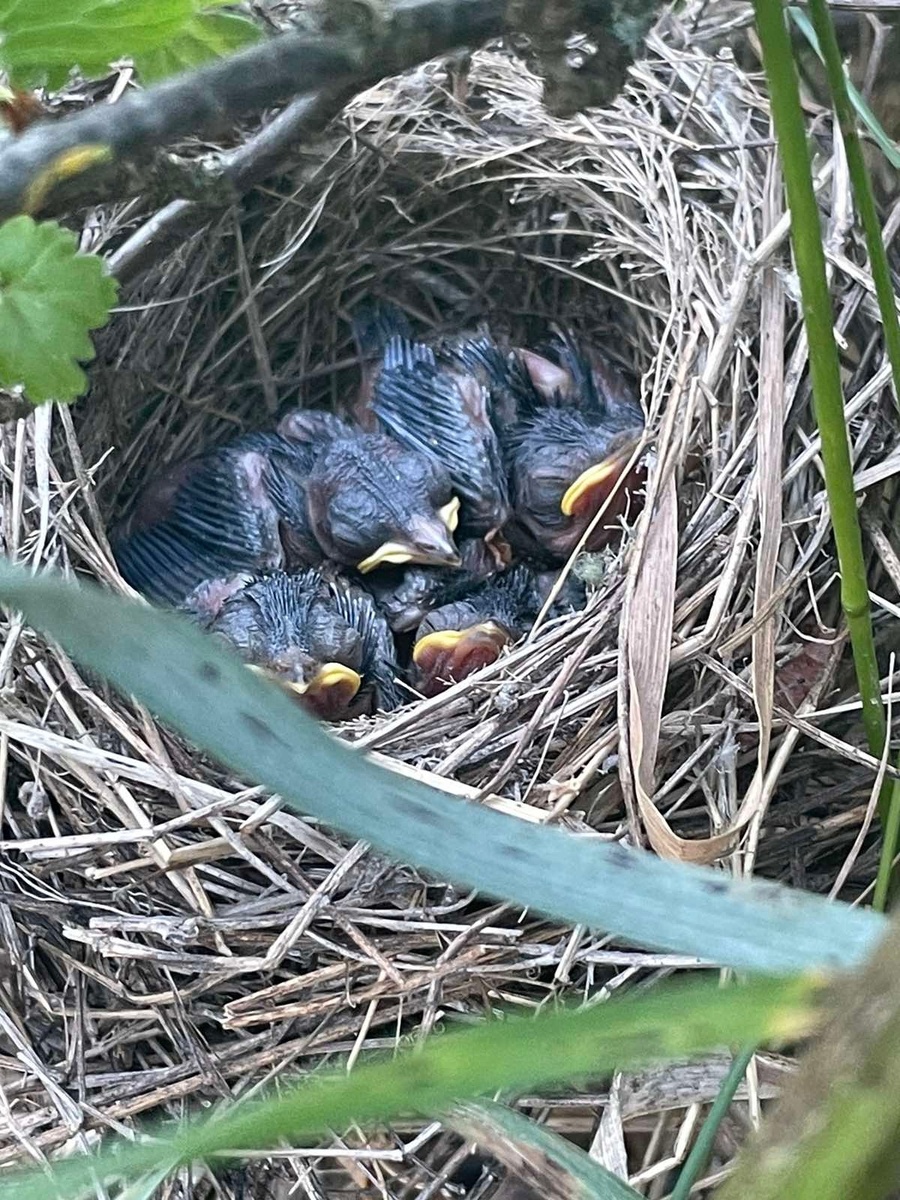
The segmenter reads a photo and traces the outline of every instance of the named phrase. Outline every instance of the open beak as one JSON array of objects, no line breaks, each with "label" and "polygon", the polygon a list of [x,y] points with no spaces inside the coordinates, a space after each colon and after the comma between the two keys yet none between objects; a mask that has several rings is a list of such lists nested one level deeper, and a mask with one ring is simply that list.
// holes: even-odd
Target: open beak
[{"label": "open beak", "polygon": [[311,680],[305,682],[289,681],[282,679],[263,668],[252,664],[248,664],[250,670],[277,683],[293,695],[315,707],[327,695],[328,699],[335,702],[334,707],[339,708],[348,704],[356,695],[360,688],[362,681],[361,676],[354,670],[340,663],[328,662],[321,666]]},{"label": "open beak", "polygon": [[453,683],[458,682],[496,660],[511,640],[509,633],[498,624],[488,621],[462,630],[448,629],[428,633],[415,644],[411,657],[424,678],[423,692],[427,695],[434,695]]},{"label": "open beak", "polygon": [[356,671],[340,663],[329,662],[322,665],[311,680],[305,686],[302,695],[313,704],[328,699],[328,706],[339,709],[348,706],[359,690],[363,680]]},{"label": "open beak", "polygon": [[614,455],[610,456],[581,473],[565,492],[560,503],[561,512],[568,517],[593,514],[598,511],[628,463],[637,443],[636,439],[625,449]]}]

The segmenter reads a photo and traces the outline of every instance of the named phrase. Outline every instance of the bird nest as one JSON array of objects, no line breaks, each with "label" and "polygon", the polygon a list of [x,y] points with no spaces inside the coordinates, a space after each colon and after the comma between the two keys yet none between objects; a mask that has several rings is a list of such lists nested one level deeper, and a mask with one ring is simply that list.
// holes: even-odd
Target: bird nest
[{"label": "bird nest", "polygon": [[[467,69],[434,64],[368,91],[286,171],[221,215],[129,287],[99,344],[90,395],[71,410],[44,410],[2,433],[4,549],[27,563],[56,565],[121,589],[105,533],[139,486],[166,463],[272,422],[288,401],[340,410],[359,380],[348,314],[371,295],[398,301],[423,329],[465,326],[498,314],[521,339],[558,320],[609,351],[638,384],[651,438],[648,507],[610,550],[568,564],[590,584],[586,610],[542,624],[498,662],[440,696],[336,729],[340,735],[441,787],[528,819],[650,843],[660,851],[856,897],[874,874],[865,828],[874,766],[856,742],[852,691],[842,670],[833,556],[768,111],[757,81],[667,18],[612,107],[561,120],[544,111],[539,80],[503,53],[478,53]],[[531,1009],[562,993],[592,994],[689,965],[461,893],[342,840],[223,772],[138,706],[82,672],[13,616],[6,624],[0,745],[5,783],[2,919],[9,985],[0,1022],[5,1096],[0,1161],[87,1141],[140,1115],[245,1092],[253,1084],[509,1004]],[[817,164],[853,441],[877,595],[891,604],[900,570],[891,546],[891,402],[870,278],[851,227],[846,169],[827,143]],[[392,1195],[433,1195],[465,1161],[465,1146],[438,1127],[407,1126],[377,1137],[336,1139],[324,1159],[300,1150],[280,1168],[310,1193],[378,1185]],[[636,1172],[658,1113],[715,1096],[724,1066],[710,1059],[685,1090],[675,1067],[621,1083],[615,1118]],[[85,238],[113,249],[151,214],[132,205],[86,225]],[[589,1140],[604,1097],[570,1095],[559,1128]],[[659,1127],[647,1167],[673,1150],[681,1119]],[[675,613],[670,645],[659,639],[667,608]]]}]

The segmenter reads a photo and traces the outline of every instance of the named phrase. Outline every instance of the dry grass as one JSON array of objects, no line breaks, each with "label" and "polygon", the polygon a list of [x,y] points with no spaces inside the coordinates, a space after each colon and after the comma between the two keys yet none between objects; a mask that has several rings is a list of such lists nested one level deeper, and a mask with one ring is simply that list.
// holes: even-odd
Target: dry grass
[{"label": "dry grass", "polygon": [[[857,898],[875,874],[872,846],[861,836],[876,767],[860,747],[838,625],[831,553],[796,302],[765,102],[756,81],[687,39],[685,25],[667,19],[614,108],[559,122],[541,110],[539,82],[499,54],[477,56],[463,104],[436,65],[368,92],[319,146],[300,153],[295,172],[254,193],[133,287],[100,344],[91,397],[72,412],[44,412],[1,433],[4,549],[28,562],[88,572],[119,588],[103,525],[160,464],[269,420],[276,406],[294,399],[339,407],[357,378],[346,314],[372,291],[400,300],[428,326],[464,322],[492,312],[522,334],[546,317],[562,318],[614,350],[639,381],[652,432],[654,518],[627,532],[620,552],[588,563],[595,586],[587,612],[539,630],[483,675],[437,698],[343,731],[359,744],[526,818],[650,842],[666,851]],[[477,900],[348,846],[221,772],[12,619],[0,655],[0,768],[5,786],[0,906],[7,981],[0,1010],[1,1160],[84,1144],[144,1113],[245,1094],[261,1082],[509,1005],[532,1009],[564,996],[601,996],[694,965]],[[870,282],[851,223],[845,163],[823,145],[819,179],[845,365],[852,439],[870,537],[876,604],[896,613],[900,565],[891,546],[895,424]],[[626,1148],[632,1177],[647,1196],[660,1196],[725,1068],[715,1061],[612,1081],[612,1091],[524,1102],[583,1145]],[[284,1152],[275,1170],[177,1179],[172,1188],[236,1196],[243,1186],[299,1189],[312,1198],[353,1189],[429,1200],[468,1159],[467,1147],[437,1125],[334,1140],[327,1149]],[[148,215],[135,206],[87,225],[85,239],[113,249]],[[749,1080],[750,1120],[784,1065],[761,1057]],[[725,1166],[744,1130],[739,1108],[721,1135],[713,1174]],[[673,612],[671,646],[655,644],[654,599]]]}]

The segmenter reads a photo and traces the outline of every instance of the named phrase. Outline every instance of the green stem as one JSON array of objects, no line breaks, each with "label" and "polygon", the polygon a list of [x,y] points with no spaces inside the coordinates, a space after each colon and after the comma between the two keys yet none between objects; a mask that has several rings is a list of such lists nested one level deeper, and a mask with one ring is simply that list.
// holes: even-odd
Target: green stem
[{"label": "green stem", "polygon": [[669,1200],[688,1200],[691,1189],[708,1161],[720,1125],[747,1070],[756,1051],[755,1045],[748,1045],[736,1056],[695,1142],[683,1166]]},{"label": "green stem", "polygon": [[[841,579],[841,603],[847,622],[862,707],[863,724],[871,754],[881,757],[887,731],[874,643],[861,535],[858,518],[837,351],[833,334],[833,314],[826,274],[826,265],[796,72],[785,16],[780,0],[754,0],[754,9],[769,86],[773,119],[778,142],[791,218],[791,237],[800,284],[803,310],[808,339],[814,415],[820,432],[825,479]],[[888,788],[883,788],[878,804],[883,821],[889,812]]]},{"label": "green stem", "polygon": [[[900,328],[892,279],[870,177],[864,158],[854,110],[849,93],[840,51],[826,0],[808,0],[819,48],[825,65],[836,116],[844,144],[854,197],[865,237],[871,270],[882,320],[885,346],[891,366],[896,401],[900,402]],[[900,832],[900,784],[896,779],[889,788],[882,789],[882,797],[889,792],[888,812],[881,849],[873,905],[879,911],[884,911],[888,903],[892,868]]]},{"label": "green stem", "polygon": [[891,791],[888,817],[883,829],[883,840],[880,854],[872,907],[877,911],[883,912],[887,909],[891,895],[891,887],[893,864],[900,840],[900,783],[895,780]]},{"label": "green stem", "polygon": [[855,201],[866,242],[872,276],[881,315],[886,349],[891,365],[896,399],[900,402],[900,325],[889,265],[870,177],[864,158],[854,110],[849,94],[839,46],[826,0],[809,0],[809,7],[826,70],[835,111],[846,153],[848,169]]}]

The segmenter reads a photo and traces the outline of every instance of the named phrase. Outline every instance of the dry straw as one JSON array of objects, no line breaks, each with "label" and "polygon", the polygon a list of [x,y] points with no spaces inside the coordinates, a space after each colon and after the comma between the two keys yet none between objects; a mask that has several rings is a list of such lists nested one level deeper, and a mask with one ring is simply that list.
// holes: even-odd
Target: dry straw
[{"label": "dry straw", "polygon": [[[841,657],[832,557],[784,217],[767,110],[760,89],[711,38],[722,31],[666,19],[613,108],[559,121],[542,110],[538,80],[497,52],[476,55],[467,78],[433,65],[362,95],[319,145],[297,153],[297,168],[217,220],[133,286],[99,347],[91,396],[72,411],[45,411],[2,432],[3,548],[26,561],[90,573],[119,589],[103,524],[161,464],[266,422],[287,400],[341,407],[357,380],[347,314],[370,293],[398,299],[427,326],[466,323],[489,313],[523,336],[553,317],[609,347],[638,381],[651,435],[650,507],[614,553],[588,563],[593,592],[586,612],[543,626],[478,679],[342,734],[447,788],[530,819],[649,842],[661,852],[767,874],[827,893],[840,872],[846,897],[858,896],[875,872],[870,843],[860,837],[878,765],[862,750]],[[5,786],[0,916],[8,982],[0,1016],[1,1158],[84,1144],[146,1112],[244,1093],[266,1079],[315,1065],[508,1004],[531,1009],[563,996],[616,990],[693,963],[631,949],[464,895],[338,842],[202,759],[140,709],[84,675],[12,617],[1,651],[0,768]],[[846,164],[824,142],[817,172],[846,378],[854,461],[866,507],[877,606],[894,613],[900,565],[892,546],[891,398],[871,285],[852,231]],[[587,1142],[608,1103],[598,1150],[630,1144],[648,1187],[684,1152],[700,1101],[714,1098],[728,1064],[713,1059],[701,1067],[665,1069],[550,1108],[555,1127]],[[284,1155],[277,1170],[304,1190],[377,1186],[392,1196],[432,1196],[467,1155],[458,1137],[431,1125]],[[133,205],[88,221],[84,239],[113,250],[149,215]],[[753,1112],[778,1072],[768,1059],[754,1076]]]}]

